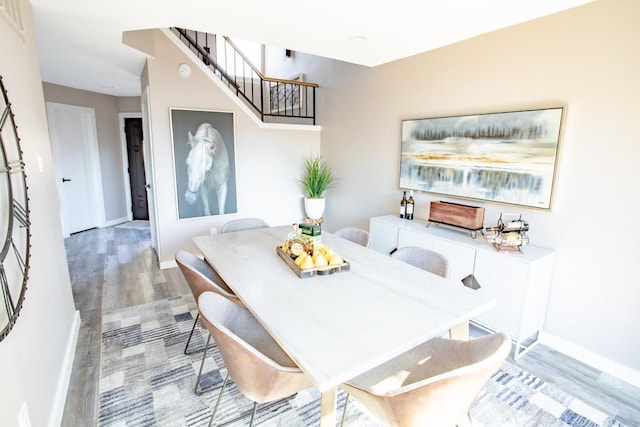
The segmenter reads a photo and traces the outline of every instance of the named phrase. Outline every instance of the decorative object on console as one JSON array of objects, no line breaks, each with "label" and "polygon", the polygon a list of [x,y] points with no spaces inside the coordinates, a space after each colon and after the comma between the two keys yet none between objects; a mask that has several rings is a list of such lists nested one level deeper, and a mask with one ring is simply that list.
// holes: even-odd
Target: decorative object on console
[{"label": "decorative object on console", "polygon": [[306,158],[304,164],[304,173],[303,178],[299,181],[305,193],[305,211],[309,219],[318,220],[322,218],[325,207],[324,191],[334,185],[337,181],[331,169],[318,153],[317,155]]},{"label": "decorative object on console", "polygon": [[477,230],[483,230],[484,212],[484,208],[442,201],[432,201],[430,204],[428,227],[431,223],[442,224],[465,229],[470,231],[471,237],[475,239]]},{"label": "decorative object on console", "polygon": [[[520,246],[526,245],[530,242],[525,232],[529,230],[529,225],[527,221],[523,221],[520,214],[507,214],[501,213],[496,226],[486,228],[484,235],[486,241],[490,243],[500,252],[506,252],[521,253]],[[504,216],[513,218],[507,221],[503,220]]]},{"label": "decorative object on console", "polygon": [[403,120],[402,127],[400,182],[401,188],[445,194],[461,197],[507,203],[550,210],[563,111],[563,107],[534,110],[409,120]]}]

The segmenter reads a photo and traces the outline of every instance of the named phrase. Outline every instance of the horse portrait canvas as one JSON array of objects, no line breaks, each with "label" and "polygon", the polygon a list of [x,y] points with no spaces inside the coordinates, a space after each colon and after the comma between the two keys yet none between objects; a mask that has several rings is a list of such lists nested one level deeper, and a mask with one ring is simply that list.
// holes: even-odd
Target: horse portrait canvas
[{"label": "horse portrait canvas", "polygon": [[177,202],[179,219],[191,218],[232,213],[237,212],[234,135],[234,117],[232,112],[181,109],[173,108],[170,111]]}]

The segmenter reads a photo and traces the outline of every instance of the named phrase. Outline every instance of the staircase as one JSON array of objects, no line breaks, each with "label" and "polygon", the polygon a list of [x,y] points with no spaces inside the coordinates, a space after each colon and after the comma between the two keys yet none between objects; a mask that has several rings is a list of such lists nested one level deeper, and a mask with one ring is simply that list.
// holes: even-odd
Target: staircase
[{"label": "staircase", "polygon": [[315,97],[317,84],[296,80],[288,80],[266,77],[253,65],[229,38],[196,31],[174,27],[170,30],[228,87],[265,123],[316,124],[316,112]]}]

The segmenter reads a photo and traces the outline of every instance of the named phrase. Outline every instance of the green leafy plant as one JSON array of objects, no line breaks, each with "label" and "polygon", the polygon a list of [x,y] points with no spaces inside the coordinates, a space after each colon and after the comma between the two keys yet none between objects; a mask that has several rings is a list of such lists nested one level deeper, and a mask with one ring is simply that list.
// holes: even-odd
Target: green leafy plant
[{"label": "green leafy plant", "polygon": [[337,181],[331,169],[321,157],[319,154],[305,159],[304,167],[305,171],[303,178],[299,181],[308,198],[321,198],[326,189],[334,185]]}]

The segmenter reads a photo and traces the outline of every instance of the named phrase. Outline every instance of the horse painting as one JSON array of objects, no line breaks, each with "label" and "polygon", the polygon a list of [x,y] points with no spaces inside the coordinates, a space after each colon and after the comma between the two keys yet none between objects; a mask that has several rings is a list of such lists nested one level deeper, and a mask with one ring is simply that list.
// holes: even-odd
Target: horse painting
[{"label": "horse painting", "polygon": [[217,196],[218,214],[224,214],[227,195],[227,183],[230,172],[230,164],[227,150],[220,132],[209,123],[201,123],[194,136],[189,130],[187,145],[191,147],[186,159],[187,181],[187,189],[185,193],[185,201],[189,204],[194,204],[199,198],[203,205],[204,215],[211,215],[209,203],[209,197],[214,190]]}]

